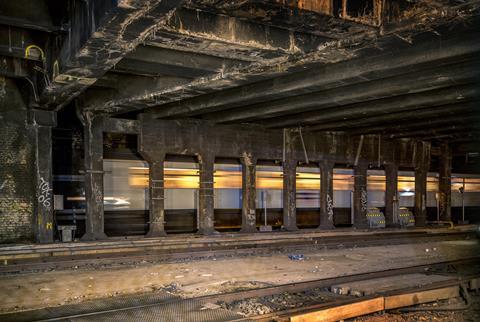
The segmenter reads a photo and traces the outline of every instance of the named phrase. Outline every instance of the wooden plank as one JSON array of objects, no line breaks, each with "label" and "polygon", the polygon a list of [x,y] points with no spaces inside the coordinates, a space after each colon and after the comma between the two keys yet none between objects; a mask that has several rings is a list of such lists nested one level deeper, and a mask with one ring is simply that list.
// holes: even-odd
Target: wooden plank
[{"label": "wooden plank", "polygon": [[382,297],[372,299],[339,306],[318,311],[295,316],[291,317],[289,321],[296,322],[313,322],[317,321],[321,322],[336,321],[373,313],[384,310],[384,298]]},{"label": "wooden plank", "polygon": [[458,285],[454,286],[431,290],[405,294],[390,296],[385,297],[385,310],[415,305],[418,304],[436,301],[436,300],[445,299],[451,298],[459,296],[459,289]]}]

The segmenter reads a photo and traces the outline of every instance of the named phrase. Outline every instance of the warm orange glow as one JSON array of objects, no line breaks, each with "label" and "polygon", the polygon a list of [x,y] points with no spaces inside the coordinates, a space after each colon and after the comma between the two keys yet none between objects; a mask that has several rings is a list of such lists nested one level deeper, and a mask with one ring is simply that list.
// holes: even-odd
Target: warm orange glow
[{"label": "warm orange glow", "polygon": [[480,178],[452,178],[452,191],[458,192],[461,187],[463,187],[463,180],[465,180],[465,192],[479,192],[480,190]]},{"label": "warm orange glow", "polygon": [[280,169],[280,171],[269,171],[261,170],[257,169],[256,186],[257,189],[266,189],[279,190],[283,189],[283,174]]},{"label": "warm orange glow", "polygon": [[[197,189],[199,186],[199,170],[195,169],[169,168],[165,168],[165,189]],[[217,189],[241,189],[242,185],[241,171],[216,170],[214,174],[214,187]],[[260,167],[257,171],[257,177],[256,181],[257,189],[266,189],[279,190],[283,189],[283,173],[280,171],[262,170]],[[312,172],[298,172],[297,175],[296,185],[298,190],[320,190],[320,174]],[[149,169],[141,167],[129,167],[129,186],[137,188],[148,189],[149,179]],[[334,173],[333,179],[334,183],[334,190],[341,191],[352,191],[354,179],[353,174]],[[385,176],[379,175],[368,175],[368,189],[373,190],[384,191],[386,187]],[[401,192],[415,190],[415,178],[412,176],[398,176],[398,190]],[[480,178],[465,178],[465,192],[476,192],[480,191]],[[439,181],[437,177],[428,176],[427,181],[427,191],[436,192],[439,188]],[[463,178],[452,178],[452,190],[456,191],[463,186]]]}]

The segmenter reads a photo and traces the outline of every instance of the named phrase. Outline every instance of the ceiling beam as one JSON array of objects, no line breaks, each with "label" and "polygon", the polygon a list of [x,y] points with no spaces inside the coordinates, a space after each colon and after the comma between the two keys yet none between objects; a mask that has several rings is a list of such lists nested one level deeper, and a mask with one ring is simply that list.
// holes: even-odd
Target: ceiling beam
[{"label": "ceiling beam", "polygon": [[279,58],[289,54],[282,50],[274,50],[270,48],[266,49],[249,46],[249,44],[240,44],[218,39],[206,38],[197,34],[193,35],[180,33],[176,31],[171,31],[161,30],[155,32],[154,36],[144,44],[148,46],[171,49],[188,52],[200,53],[221,58],[255,62],[266,61]]},{"label": "ceiling beam", "polygon": [[447,59],[480,51],[480,43],[472,41],[474,31],[466,36],[464,32],[446,39],[441,37],[433,38],[431,33],[428,38],[423,33],[423,41],[418,41],[417,45],[395,53],[390,51],[381,55],[364,57],[334,64],[326,64],[299,72],[255,83],[228,89],[215,93],[200,96],[147,110],[156,118],[198,115],[207,112],[218,111],[223,109],[249,105],[270,100],[272,97],[283,98],[305,92],[310,92],[337,86],[340,84],[360,82],[381,78],[389,74],[396,73],[438,60]]},{"label": "ceiling beam", "polygon": [[367,101],[362,103],[335,107],[319,112],[323,116],[317,115],[316,120],[320,122],[337,121],[347,119],[353,119],[364,118],[400,112],[414,114],[417,109],[422,108],[432,108],[443,105],[456,103],[467,102],[473,100],[478,99],[480,95],[480,90],[477,84],[467,84],[467,85],[443,88],[431,91],[422,92],[395,97],[382,99],[375,101]]},{"label": "ceiling beam", "polygon": [[[108,9],[101,19],[101,24],[93,30],[86,30],[75,24],[76,32],[69,37],[66,41],[63,58],[59,63],[60,71],[53,79],[51,86],[46,87],[40,104],[43,108],[52,109],[58,109],[64,106],[91,85],[138,45],[143,42],[150,33],[161,24],[165,23],[169,17],[184,1],[174,0],[121,0],[112,6],[112,0],[102,0],[102,2],[95,2],[95,6],[105,5]],[[82,18],[92,15],[96,7],[92,4],[89,8],[92,12],[84,12],[72,13]],[[70,52],[78,46],[70,46],[70,41],[80,41],[84,38],[88,39],[80,46],[78,51]]]},{"label": "ceiling beam", "polygon": [[140,45],[117,64],[115,65],[114,70],[136,73],[146,73],[150,72],[151,75],[163,75],[184,77],[191,79],[208,75],[214,73],[225,72],[234,67],[247,66],[250,62],[228,59],[191,52],[187,52],[170,49],[146,46]]},{"label": "ceiling beam", "polygon": [[407,131],[419,130],[423,130],[427,131],[432,128],[439,128],[442,126],[448,127],[449,126],[455,126],[459,128],[470,128],[474,124],[480,121],[480,112],[478,109],[476,113],[456,114],[455,116],[451,116],[447,118],[440,115],[434,118],[429,118],[422,120],[418,120],[404,119],[400,121],[382,125],[370,127],[355,128],[347,131],[352,134],[372,134],[395,135],[395,133],[399,133]]},{"label": "ceiling beam", "polygon": [[[372,116],[362,116],[358,118],[350,118],[345,120],[331,121],[324,121],[319,124],[308,126],[305,129],[309,131],[333,131],[344,130],[361,127],[365,128],[369,126],[372,127],[381,124],[390,123],[398,121],[402,121],[406,119],[404,110],[397,112],[392,112],[385,114],[384,113]],[[417,108],[411,111],[408,116],[408,119],[412,121],[425,119],[426,118],[433,118],[442,115],[443,117],[447,117],[453,116],[459,113],[467,113],[476,110],[480,103],[477,100],[472,102],[466,102],[437,106],[429,106],[425,108]]]},{"label": "ceiling beam", "polygon": [[296,31],[292,28],[282,28],[275,26],[253,22],[247,19],[240,19],[235,17],[210,13],[205,11],[182,8],[175,12],[165,26],[165,30],[173,31],[180,34],[214,40],[218,40],[234,44],[247,46],[258,49],[271,51],[280,50],[289,53],[305,53],[315,50],[325,42],[332,39],[337,39],[341,36],[336,32],[317,34]]},{"label": "ceiling beam", "polygon": [[[272,118],[263,122],[266,127],[286,127],[311,123],[325,118],[324,110],[328,108],[391,97],[425,91],[470,82],[480,77],[480,69],[471,67],[477,65],[470,62],[465,62],[449,66],[430,68],[407,74],[402,74],[387,78],[363,82],[348,86],[338,87],[333,89],[291,97],[271,102],[265,102],[244,108],[215,113],[204,117],[219,123],[224,123],[242,120],[254,120]],[[301,113],[284,117],[280,115]]]}]

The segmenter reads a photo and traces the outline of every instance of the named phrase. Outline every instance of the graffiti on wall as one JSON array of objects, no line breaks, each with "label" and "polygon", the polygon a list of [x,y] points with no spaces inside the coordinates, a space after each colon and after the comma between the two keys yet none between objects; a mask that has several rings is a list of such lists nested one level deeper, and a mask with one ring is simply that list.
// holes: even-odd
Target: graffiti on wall
[{"label": "graffiti on wall", "polygon": [[327,210],[328,220],[331,221],[333,220],[334,211],[333,210],[333,200],[329,193],[326,197],[326,202]]},{"label": "graffiti on wall", "polygon": [[52,190],[48,181],[46,181],[42,176],[40,179],[39,188],[38,186],[39,190],[38,202],[42,204],[44,208],[50,208],[51,204],[51,192]]},{"label": "graffiti on wall", "polygon": [[363,188],[362,187],[361,194],[361,210],[362,212],[366,212],[367,210],[367,191]]}]

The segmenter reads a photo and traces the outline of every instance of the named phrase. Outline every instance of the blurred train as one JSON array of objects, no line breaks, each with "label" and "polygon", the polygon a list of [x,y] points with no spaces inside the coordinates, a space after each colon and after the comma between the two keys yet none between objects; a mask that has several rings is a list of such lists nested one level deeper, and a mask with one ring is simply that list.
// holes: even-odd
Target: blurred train
[{"label": "blurred train", "polygon": [[[148,164],[140,160],[126,160],[104,159],[104,187],[105,231],[110,236],[144,235],[148,227],[148,207],[149,203],[148,180]],[[167,161],[165,165],[165,201],[166,229],[168,233],[191,233],[197,231],[198,188],[199,182],[198,163]],[[215,165],[214,181],[215,227],[218,231],[236,231],[240,229],[242,196],[241,185],[241,164],[220,163]],[[274,163],[260,162],[257,166],[257,212],[257,225],[262,225],[266,223],[276,229],[280,229],[282,225],[282,191],[283,187],[282,168]],[[56,217],[57,224],[74,224],[78,225],[77,236],[82,236],[84,229],[85,209],[85,201],[83,189],[83,176],[55,176],[54,186]],[[319,198],[320,184],[320,175],[318,167],[298,167],[297,172],[297,222],[299,228],[313,228],[319,225],[320,202]],[[454,221],[465,219],[475,223],[479,221],[478,211],[480,207],[480,176],[464,175],[452,175],[452,214]],[[334,168],[334,193],[333,200],[335,225],[340,227],[352,225],[353,170],[346,168]],[[383,170],[369,170],[367,183],[368,207],[375,207],[383,211],[385,206],[385,174]],[[415,190],[413,171],[400,171],[398,179],[399,206],[413,210]],[[429,172],[427,183],[427,208],[429,220],[436,220],[437,209],[438,174]]]}]

